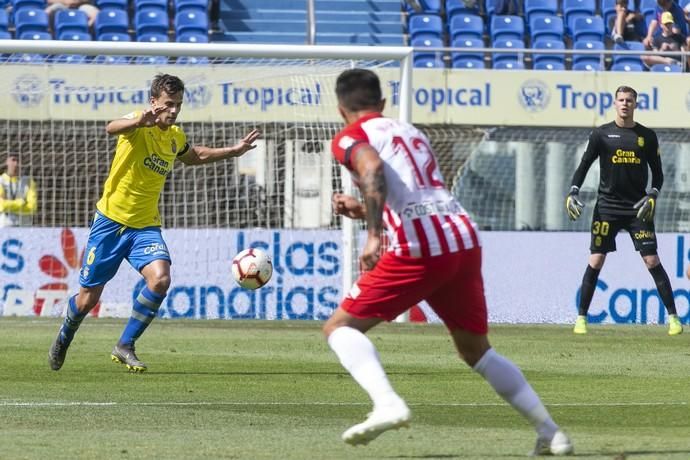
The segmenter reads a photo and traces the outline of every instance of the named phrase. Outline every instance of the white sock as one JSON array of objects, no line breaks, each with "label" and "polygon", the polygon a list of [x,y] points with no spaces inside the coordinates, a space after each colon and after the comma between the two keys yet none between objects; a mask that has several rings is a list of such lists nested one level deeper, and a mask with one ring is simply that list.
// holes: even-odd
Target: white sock
[{"label": "white sock", "polygon": [[328,336],[328,344],[338,357],[342,365],[352,376],[355,380],[368,394],[374,404],[374,408],[400,402],[401,398],[396,394],[390,384],[383,368],[378,354],[372,342],[362,332],[350,327],[339,327]]},{"label": "white sock", "polygon": [[483,376],[498,394],[534,425],[539,437],[550,440],[558,429],[548,412],[533,389],[527,381],[519,368],[508,359],[496,353],[493,349],[489,349],[476,364],[473,369],[478,373]]}]

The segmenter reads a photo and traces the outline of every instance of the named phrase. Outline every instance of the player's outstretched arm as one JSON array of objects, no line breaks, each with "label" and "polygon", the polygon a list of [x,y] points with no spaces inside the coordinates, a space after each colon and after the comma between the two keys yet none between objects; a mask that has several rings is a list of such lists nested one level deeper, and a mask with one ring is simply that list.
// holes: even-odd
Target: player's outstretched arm
[{"label": "player's outstretched arm", "polygon": [[114,120],[108,123],[106,127],[106,132],[110,135],[118,135],[127,133],[142,127],[151,127],[158,123],[158,115],[167,108],[164,106],[146,108],[138,117],[127,117]]},{"label": "player's outstretched arm", "polygon": [[229,147],[214,148],[201,145],[192,146],[187,153],[179,157],[180,161],[188,165],[197,165],[216,162],[222,160],[233,157],[238,157],[257,146],[253,143],[262,135],[256,128],[250,132],[241,140],[233,146]]},{"label": "player's outstretched arm", "polygon": [[353,219],[364,219],[366,216],[366,209],[363,203],[353,196],[339,193],[334,193],[332,197],[332,204],[333,210],[336,215],[341,215]]}]

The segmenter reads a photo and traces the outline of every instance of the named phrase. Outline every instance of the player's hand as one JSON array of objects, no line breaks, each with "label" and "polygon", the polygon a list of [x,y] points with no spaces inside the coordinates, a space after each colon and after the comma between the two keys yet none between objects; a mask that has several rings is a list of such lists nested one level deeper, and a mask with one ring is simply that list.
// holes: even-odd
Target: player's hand
[{"label": "player's hand", "polygon": [[638,209],[637,217],[644,222],[653,221],[655,213],[656,200],[658,196],[659,191],[653,188],[645,197],[640,200],[634,205],[634,209]]},{"label": "player's hand", "polygon": [[254,129],[247,134],[244,138],[233,147],[236,156],[240,156],[250,150],[256,148],[255,141],[259,138],[261,134],[259,130]]},{"label": "player's hand", "polygon": [[578,219],[582,212],[584,205],[579,199],[579,188],[576,186],[572,186],[566,198],[566,210],[570,219],[574,221]]},{"label": "player's hand", "polygon": [[166,106],[157,106],[155,107],[150,107],[143,111],[139,117],[137,124],[137,127],[151,127],[159,123],[159,114],[166,110]]},{"label": "player's hand", "polygon": [[332,197],[332,207],[335,214],[344,216],[353,219],[361,219],[364,215],[364,211],[362,203],[354,197],[349,195],[338,193],[334,193]]},{"label": "player's hand", "polygon": [[378,262],[380,258],[381,239],[380,235],[370,234],[369,233],[365,246],[359,259],[361,268],[364,271],[372,270]]}]

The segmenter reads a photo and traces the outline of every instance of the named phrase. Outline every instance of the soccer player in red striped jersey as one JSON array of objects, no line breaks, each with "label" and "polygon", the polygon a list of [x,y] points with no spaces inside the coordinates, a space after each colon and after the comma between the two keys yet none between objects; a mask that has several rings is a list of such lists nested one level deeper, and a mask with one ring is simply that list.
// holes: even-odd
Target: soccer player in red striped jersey
[{"label": "soccer player in red striped jersey", "polygon": [[[365,270],[323,328],[329,344],[345,368],[372,399],[374,409],[365,421],[346,430],[341,437],[349,444],[366,444],[385,431],[409,425],[411,413],[405,402],[393,389],[384,371],[375,347],[364,333],[382,321],[390,321],[420,301],[426,300],[446,325],[462,359],[486,380],[498,394],[534,425],[537,432],[536,454],[569,454],[574,450],[570,439],[554,422],[544,406],[517,366],[493,350],[488,341],[487,313],[481,273],[481,244],[477,227],[465,210],[446,189],[428,138],[414,126],[382,116],[384,102],[378,77],[370,70],[352,69],[341,73],[336,84],[339,110],[347,125],[332,141],[332,150],[337,160],[349,169],[362,194],[362,202],[349,195],[335,194],[332,201],[335,212],[346,217],[365,220],[368,236],[359,261]],[[381,254],[384,225],[390,241],[386,251]]]}]

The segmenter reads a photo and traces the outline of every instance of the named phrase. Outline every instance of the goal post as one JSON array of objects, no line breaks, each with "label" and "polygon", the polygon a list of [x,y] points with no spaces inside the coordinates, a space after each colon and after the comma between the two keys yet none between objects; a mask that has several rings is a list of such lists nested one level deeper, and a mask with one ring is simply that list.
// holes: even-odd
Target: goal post
[{"label": "goal post", "polygon": [[[173,282],[164,315],[202,317],[323,319],[350,287],[357,274],[357,253],[361,227],[348,219],[335,217],[330,210],[330,195],[336,190],[355,193],[346,171],[335,164],[330,151],[330,140],[342,127],[334,91],[336,76],[345,69],[362,66],[379,72],[389,100],[386,115],[412,121],[412,47],[93,42],[0,40],[4,86],[0,96],[0,134],[8,150],[21,153],[22,172],[31,176],[38,186],[38,207],[31,229],[4,229],[9,238],[27,238],[34,251],[22,277],[12,279],[13,285],[34,293],[55,289],[74,292],[78,286],[78,259],[84,249],[89,222],[99,198],[115,148],[115,139],[105,135],[105,122],[147,105],[150,81],[157,72],[179,75],[185,83],[185,99],[179,122],[191,143],[213,146],[232,145],[255,126],[264,133],[255,150],[242,157],[198,167],[173,167],[159,202],[164,233],[173,257]],[[238,292],[230,280],[230,253],[254,243],[272,249],[277,269],[271,284],[250,294]],[[112,280],[115,286],[102,295],[107,308],[128,310],[130,287]],[[117,276],[131,284],[136,279],[125,266]],[[333,231],[341,235],[337,256],[330,240]],[[39,242],[58,241],[57,248],[45,249]],[[35,314],[48,314],[34,305]],[[98,56],[123,58],[105,61]]]}]

